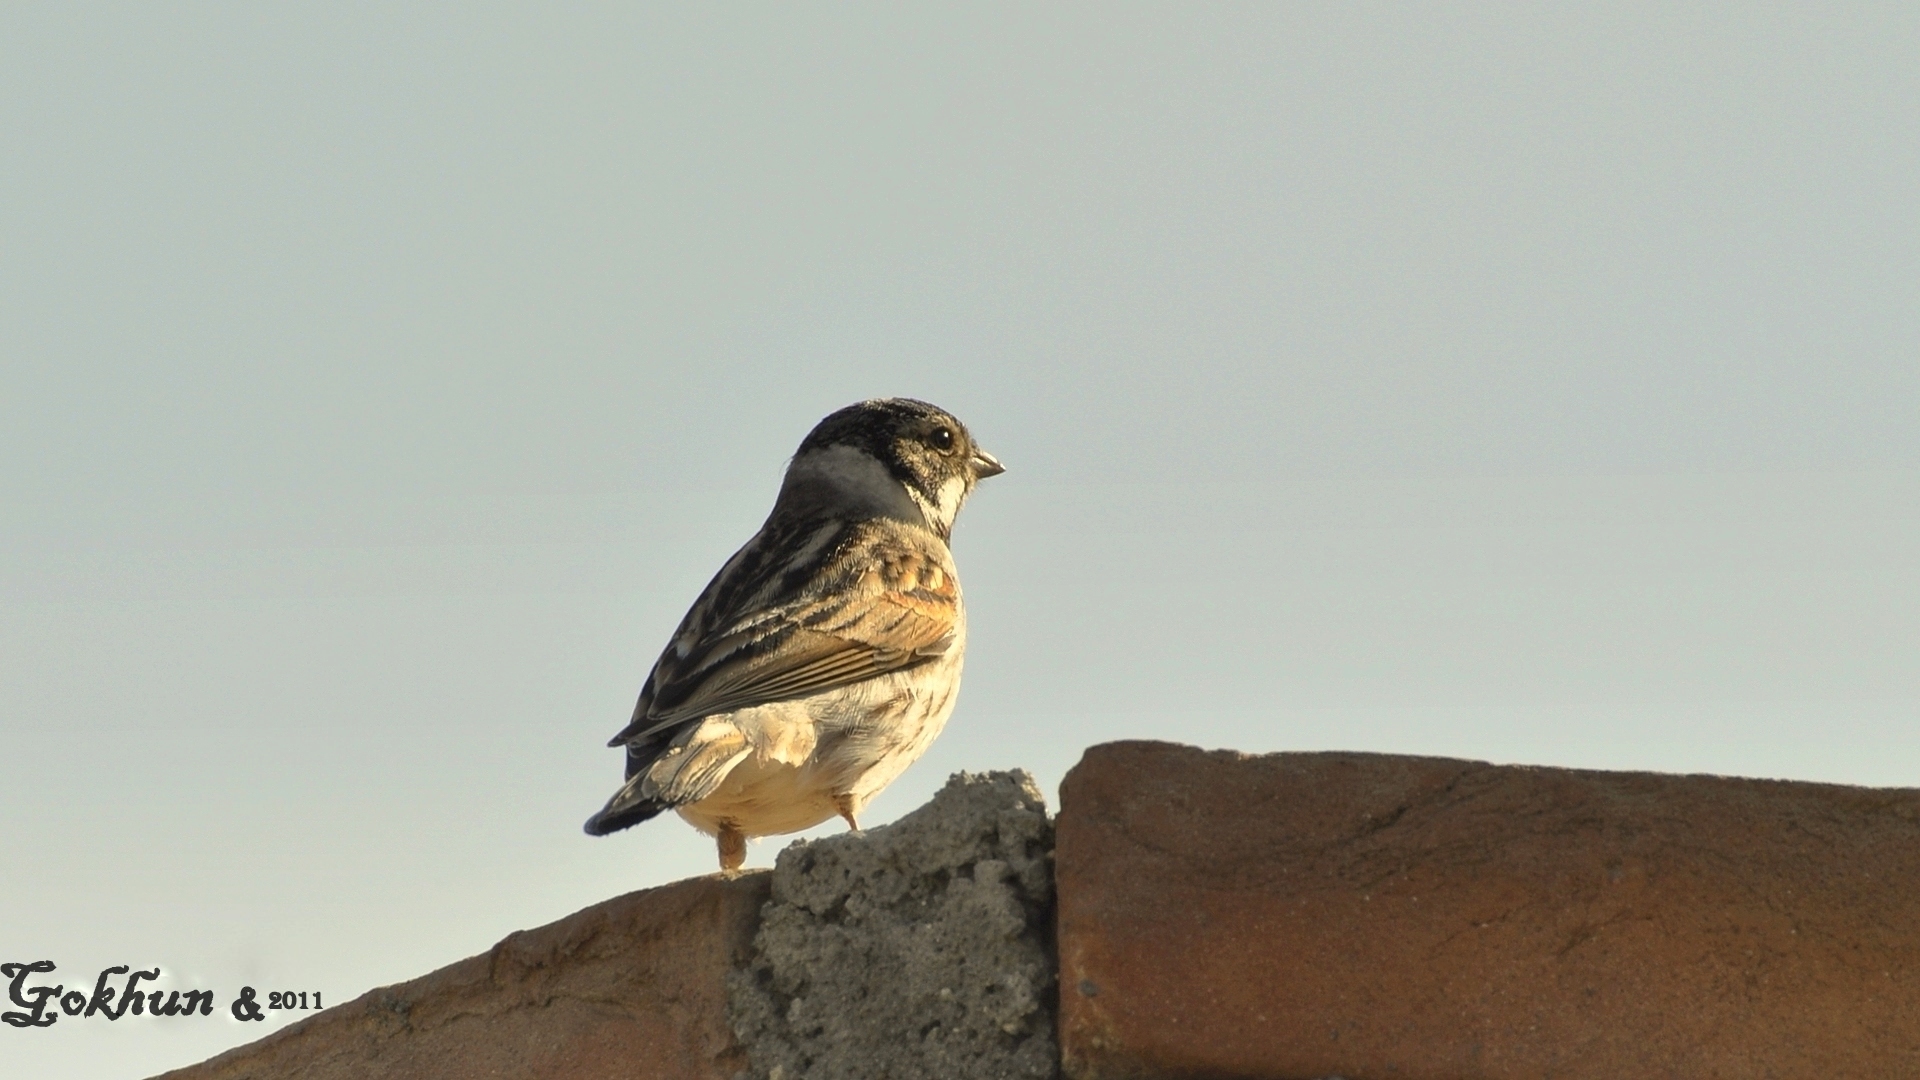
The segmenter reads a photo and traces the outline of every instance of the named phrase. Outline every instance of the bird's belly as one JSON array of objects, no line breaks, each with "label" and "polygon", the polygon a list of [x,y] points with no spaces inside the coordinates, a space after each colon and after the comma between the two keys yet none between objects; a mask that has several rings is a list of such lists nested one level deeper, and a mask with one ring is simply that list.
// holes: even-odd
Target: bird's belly
[{"label": "bird's belly", "polygon": [[833,785],[827,777],[810,763],[789,763],[756,753],[748,756],[732,769],[715,791],[698,801],[676,808],[680,816],[703,832],[716,835],[723,824],[738,829],[751,837],[798,832],[826,820],[836,814]]},{"label": "bird's belly", "polygon": [[822,769],[841,778],[840,791],[850,794],[856,811],[922,755],[944,727],[957,695],[961,658],[951,654],[935,662],[872,683],[885,684],[885,692],[868,700],[859,715],[845,717],[843,724],[823,723],[823,738],[815,756]]},{"label": "bird's belly", "polygon": [[[950,715],[957,691],[960,660],[956,655],[910,670],[804,699],[735,713],[726,720],[756,748],[742,759],[709,795],[677,808],[679,815],[702,831],[715,835],[724,824],[758,837],[807,829],[837,814],[836,796],[847,795],[854,813],[923,754]],[[811,729],[811,739],[796,738],[795,722]],[[808,750],[797,757],[792,751],[803,744]]]}]

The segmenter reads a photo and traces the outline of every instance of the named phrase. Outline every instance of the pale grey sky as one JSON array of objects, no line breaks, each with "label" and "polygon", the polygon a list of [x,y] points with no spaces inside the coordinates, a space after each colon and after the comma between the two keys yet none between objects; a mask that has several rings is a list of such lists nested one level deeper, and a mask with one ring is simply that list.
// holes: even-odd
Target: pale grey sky
[{"label": "pale grey sky", "polygon": [[[982,486],[954,537],[974,628],[964,695],[943,740],[872,808],[876,825],[922,801],[952,770],[1028,766],[1050,790],[1088,743],[1145,736],[1254,751],[1332,748],[1920,786],[1920,10],[1911,5],[1303,5],[631,9],[633,5],[335,5],[9,5],[0,16],[0,720],[5,736],[0,961],[52,959],[71,986],[116,963],[163,967],[169,988],[316,990],[339,1003],[621,892],[711,870],[712,843],[670,818],[600,841],[579,832],[618,780],[620,755],[604,748],[683,608],[765,513],[787,456],[820,415],[860,397],[909,393],[956,411],[1010,470]],[[263,1034],[276,1024],[89,1018],[0,1033],[0,1062],[75,1077],[141,1077]]]}]

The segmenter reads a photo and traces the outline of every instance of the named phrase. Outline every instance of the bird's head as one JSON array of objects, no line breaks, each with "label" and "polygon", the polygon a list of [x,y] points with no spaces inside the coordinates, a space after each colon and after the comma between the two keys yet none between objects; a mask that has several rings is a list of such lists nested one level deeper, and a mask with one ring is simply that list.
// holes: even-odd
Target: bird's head
[{"label": "bird's head", "polygon": [[841,409],[824,418],[802,442],[790,465],[780,498],[783,503],[794,497],[830,500],[862,510],[912,520],[917,518],[942,537],[949,537],[955,517],[979,480],[1002,473],[1003,465],[976,444],[964,425],[954,415],[925,402],[902,397],[864,401]]}]

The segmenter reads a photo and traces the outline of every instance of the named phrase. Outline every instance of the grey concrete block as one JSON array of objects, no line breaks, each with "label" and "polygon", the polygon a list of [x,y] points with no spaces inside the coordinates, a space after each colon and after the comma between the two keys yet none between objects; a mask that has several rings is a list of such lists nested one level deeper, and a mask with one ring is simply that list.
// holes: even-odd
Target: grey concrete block
[{"label": "grey concrete block", "polygon": [[729,977],[730,1020],[753,1065],[753,1075],[774,1080],[967,1080],[971,1078],[1050,1078],[1057,1075],[1054,960],[1050,940],[1052,827],[1032,776],[1017,771],[955,775],[933,800],[890,826],[793,845],[779,855],[750,966]]}]

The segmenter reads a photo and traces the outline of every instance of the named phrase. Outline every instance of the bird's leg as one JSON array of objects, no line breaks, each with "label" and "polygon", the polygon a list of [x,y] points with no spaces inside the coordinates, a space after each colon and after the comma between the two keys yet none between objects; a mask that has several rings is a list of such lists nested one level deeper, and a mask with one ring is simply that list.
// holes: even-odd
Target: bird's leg
[{"label": "bird's leg", "polygon": [[720,865],[723,872],[730,875],[743,865],[746,855],[746,835],[738,826],[731,823],[722,823],[718,833],[718,849]]},{"label": "bird's leg", "polygon": [[854,796],[850,793],[834,795],[833,800],[837,812],[848,824],[851,830],[858,832],[860,828],[855,817],[854,806]]}]

